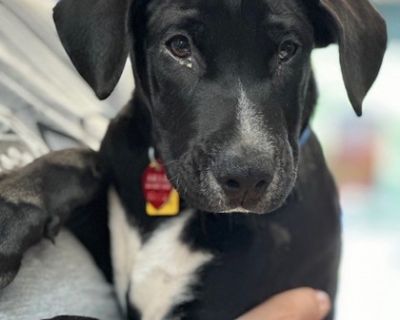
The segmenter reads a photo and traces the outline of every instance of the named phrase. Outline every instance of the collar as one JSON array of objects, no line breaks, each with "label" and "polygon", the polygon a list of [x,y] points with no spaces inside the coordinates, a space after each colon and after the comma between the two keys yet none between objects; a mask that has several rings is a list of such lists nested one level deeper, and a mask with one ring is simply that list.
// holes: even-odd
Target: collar
[{"label": "collar", "polygon": [[311,138],[312,132],[310,128],[311,127],[306,127],[302,133],[300,137],[299,142],[300,147],[303,147],[309,140]]}]

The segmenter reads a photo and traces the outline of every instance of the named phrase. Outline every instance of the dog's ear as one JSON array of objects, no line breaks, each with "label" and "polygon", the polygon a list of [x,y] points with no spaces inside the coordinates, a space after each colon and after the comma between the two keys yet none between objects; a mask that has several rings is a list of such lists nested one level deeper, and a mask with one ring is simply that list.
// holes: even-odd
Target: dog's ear
[{"label": "dog's ear", "polygon": [[319,0],[312,13],[315,26],[315,33],[317,46],[325,46],[336,41],[339,45],[341,67],[344,81],[350,101],[358,115],[362,116],[362,104],[365,97],[375,80],[379,72],[383,59],[387,43],[387,33],[385,21],[368,0]]},{"label": "dog's ear", "polygon": [[128,19],[130,4],[131,0],[61,0],[55,7],[53,16],[59,37],[71,60],[80,74],[93,89],[97,96],[101,99],[107,98],[112,92],[121,76],[128,56],[129,47],[128,42]]}]

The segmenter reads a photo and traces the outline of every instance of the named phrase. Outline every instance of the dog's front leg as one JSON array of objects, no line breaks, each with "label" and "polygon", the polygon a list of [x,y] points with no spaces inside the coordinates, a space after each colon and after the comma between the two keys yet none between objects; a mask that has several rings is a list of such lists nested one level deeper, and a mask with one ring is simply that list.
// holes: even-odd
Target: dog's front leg
[{"label": "dog's front leg", "polygon": [[71,149],[63,151],[54,152],[38,159],[24,168],[0,176],[0,288],[7,286],[15,277],[19,269],[24,252],[30,247],[38,242],[45,236],[53,241],[63,223],[67,218],[71,211],[89,202],[95,196],[101,185],[102,176],[97,153],[87,149]]}]

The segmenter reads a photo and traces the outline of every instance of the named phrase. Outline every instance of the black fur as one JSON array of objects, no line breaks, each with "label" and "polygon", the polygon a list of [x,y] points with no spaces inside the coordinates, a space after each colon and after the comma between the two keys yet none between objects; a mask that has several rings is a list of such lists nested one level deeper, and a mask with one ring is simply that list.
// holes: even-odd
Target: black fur
[{"label": "black fur", "polygon": [[[304,146],[299,147],[299,138],[309,124],[318,96],[309,59],[312,49],[335,42],[339,43],[342,70],[349,97],[357,113],[361,115],[361,103],[379,71],[386,45],[386,31],[384,22],[367,0],[340,1],[262,0],[189,0],[135,0],[63,0],[57,5],[54,16],[60,37],[72,61],[100,98],[106,97],[114,88],[130,49],[134,69],[136,88],[132,100],[111,124],[96,161],[101,164],[102,178],[84,182],[97,191],[84,195],[85,202],[91,201],[89,211],[106,207],[104,196],[109,185],[115,187],[127,212],[129,221],[137,227],[145,241],[169,218],[150,218],[145,213],[145,205],[141,187],[141,175],[149,162],[148,149],[153,145],[166,166],[170,179],[183,198],[182,208],[197,208],[197,213],[185,229],[182,240],[192,248],[213,252],[215,259],[202,269],[194,300],[176,307],[169,315],[192,320],[231,320],[275,294],[290,288],[309,286],[327,291],[334,301],[340,252],[340,212],[335,185],[327,168],[317,139],[313,134]],[[0,257],[7,262],[0,275],[4,285],[11,281],[10,272],[15,275],[24,250],[43,235],[41,231],[46,225],[57,226],[66,218],[64,202],[54,196],[53,188],[34,189],[29,183],[24,187],[47,197],[45,202],[35,207],[40,221],[38,229],[31,229],[16,239],[11,255]],[[262,129],[269,148],[243,141],[238,130],[236,109],[240,89],[246,92]],[[109,248],[105,209],[97,221],[101,231],[98,239],[80,223],[74,224],[80,238],[89,248],[110,278],[109,256],[100,248]],[[262,177],[263,191],[229,194],[225,187],[219,194],[204,172],[211,172],[222,187],[226,176],[243,185],[243,176]],[[190,38],[193,56],[189,67],[173,58],[166,44],[176,33]],[[280,45],[287,39],[298,44],[298,50],[291,60],[283,62],[278,59]],[[25,179],[42,172],[49,164],[40,159],[38,172],[29,169]],[[129,318],[133,320],[140,319],[140,311],[130,304]],[[5,212],[18,212],[25,208],[9,206],[2,194]],[[60,212],[60,219],[46,224],[48,212]],[[255,214],[222,213],[240,207]],[[62,182],[68,190],[75,187],[76,180]],[[80,207],[83,199],[79,197],[70,210]],[[83,175],[81,171],[70,171],[71,177]],[[53,204],[52,211],[47,211],[47,201]],[[6,224],[15,219],[5,214]],[[59,171],[50,173],[56,177],[63,175]],[[90,219],[91,229],[96,221],[94,217]],[[92,168],[92,161],[87,161],[87,168]],[[16,232],[11,225],[6,232]],[[11,176],[0,183],[6,185]]]}]

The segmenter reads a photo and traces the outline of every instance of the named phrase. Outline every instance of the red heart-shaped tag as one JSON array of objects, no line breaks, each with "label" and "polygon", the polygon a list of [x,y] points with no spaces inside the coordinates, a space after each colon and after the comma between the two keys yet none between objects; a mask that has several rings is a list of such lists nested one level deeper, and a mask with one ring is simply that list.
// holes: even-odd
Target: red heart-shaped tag
[{"label": "red heart-shaped tag", "polygon": [[154,207],[159,210],[163,205],[167,203],[173,189],[173,187],[169,181],[164,167],[159,163],[155,164],[151,164],[147,167],[142,176],[142,186],[143,192],[146,202],[150,203]]}]

